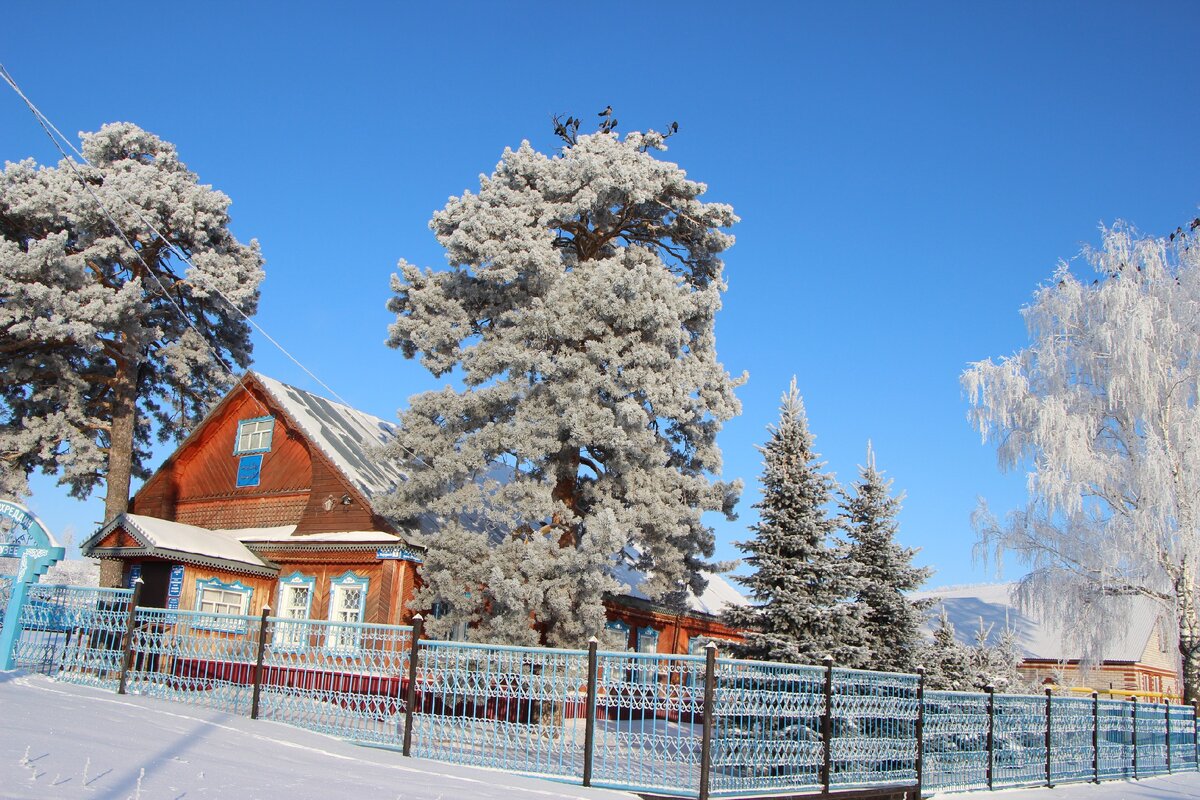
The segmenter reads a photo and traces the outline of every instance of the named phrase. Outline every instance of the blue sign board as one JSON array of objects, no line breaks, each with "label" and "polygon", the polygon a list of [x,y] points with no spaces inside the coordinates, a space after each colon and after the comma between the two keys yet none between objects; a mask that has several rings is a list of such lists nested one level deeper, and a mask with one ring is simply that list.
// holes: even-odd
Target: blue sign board
[{"label": "blue sign board", "polygon": [[128,588],[134,588],[137,580],[141,578],[142,570],[142,564],[131,564],[128,584]]},{"label": "blue sign board", "polygon": [[184,565],[172,565],[169,577],[166,608],[171,609],[178,609],[183,586],[184,569]]}]

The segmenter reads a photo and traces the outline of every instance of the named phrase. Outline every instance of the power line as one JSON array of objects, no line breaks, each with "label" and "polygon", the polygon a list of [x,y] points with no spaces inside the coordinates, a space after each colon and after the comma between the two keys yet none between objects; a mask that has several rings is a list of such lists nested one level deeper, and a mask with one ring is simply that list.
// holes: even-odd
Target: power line
[{"label": "power line", "polygon": [[[117,231],[132,249],[132,244],[76,169],[69,156],[60,143],[60,139],[85,165],[94,166],[79,150],[37,107],[24,93],[2,64],[0,64],[0,75],[23,100],[57,149],[69,163],[72,169]],[[295,357],[216,286],[205,287],[221,298],[270,343],[318,384],[346,406],[350,404]],[[116,196],[129,207],[143,224],[156,235],[179,260],[194,268],[193,264],[187,254],[157,227],[145,214],[142,208],[117,191]],[[177,304],[175,309],[192,325]],[[210,346],[219,362],[224,363]],[[155,274],[155,281],[165,290]],[[150,269],[138,253],[139,260]]]}]

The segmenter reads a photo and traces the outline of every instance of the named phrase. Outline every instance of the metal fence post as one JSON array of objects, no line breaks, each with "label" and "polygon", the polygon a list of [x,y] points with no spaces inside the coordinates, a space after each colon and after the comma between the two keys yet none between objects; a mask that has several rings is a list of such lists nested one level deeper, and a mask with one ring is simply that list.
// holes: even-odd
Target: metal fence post
[{"label": "metal fence post", "polygon": [[710,641],[706,646],[705,678],[703,702],[702,733],[700,772],[699,800],[708,800],[710,789],[712,747],[716,678],[715,667],[717,648],[715,642]]},{"label": "metal fence post", "polygon": [[1099,783],[1099,694],[1096,690],[1092,692],[1093,708],[1093,734],[1092,738],[1093,752],[1093,783]]},{"label": "metal fence post", "polygon": [[1168,774],[1172,773],[1172,757],[1171,748],[1172,750],[1171,727],[1170,698],[1164,695],[1166,733],[1166,765]]},{"label": "metal fence post", "polygon": [[1048,686],[1044,689],[1046,698],[1045,711],[1045,752],[1046,750],[1045,762],[1046,782],[1048,787],[1052,787],[1052,731],[1051,727],[1052,719],[1052,688]]},{"label": "metal fence post", "polygon": [[408,682],[405,698],[405,707],[404,730],[402,752],[404,756],[411,756],[411,747],[414,706],[416,699],[416,684],[419,653],[419,645],[423,630],[423,616],[419,614],[413,616],[408,671]]},{"label": "metal fence post", "polygon": [[136,619],[136,611],[144,583],[140,576],[134,581],[134,589],[129,604],[125,629],[122,641],[122,655],[118,686],[118,694],[125,695],[127,688],[127,676],[131,665],[132,655],[132,637]]},{"label": "metal fence post", "polygon": [[830,790],[832,766],[832,737],[833,657],[828,655],[823,658],[823,664],[825,668],[824,693],[824,707],[821,726],[821,738],[823,746],[823,760],[821,774],[822,792],[827,795]]},{"label": "metal fence post", "polygon": [[1193,743],[1196,759],[1196,768],[1200,772],[1200,700],[1192,700],[1193,719],[1192,724]]},{"label": "metal fence post", "polygon": [[914,800],[920,800],[922,795],[924,759],[923,741],[925,709],[925,686],[926,680],[924,667],[917,667],[918,678],[917,699],[917,717],[915,733],[916,739],[916,758],[915,763],[916,787]]},{"label": "metal fence post", "polygon": [[256,661],[253,682],[251,718],[258,719],[259,714],[263,667],[268,619],[272,609],[268,606],[264,606],[261,614],[256,653]]},{"label": "metal fence post", "polygon": [[987,708],[988,718],[988,725],[986,741],[987,753],[986,780],[989,790],[993,788],[994,774],[994,744],[995,710],[995,687],[989,683],[984,689],[988,696]]},{"label": "metal fence post", "polygon": [[594,636],[588,640],[587,684],[586,695],[583,786],[590,787],[592,776],[597,697],[598,667],[598,639]]},{"label": "metal fence post", "polygon": [[1132,768],[1134,780],[1138,779],[1138,738],[1137,721],[1138,721],[1137,708],[1138,696],[1134,695],[1130,697],[1132,708]]}]

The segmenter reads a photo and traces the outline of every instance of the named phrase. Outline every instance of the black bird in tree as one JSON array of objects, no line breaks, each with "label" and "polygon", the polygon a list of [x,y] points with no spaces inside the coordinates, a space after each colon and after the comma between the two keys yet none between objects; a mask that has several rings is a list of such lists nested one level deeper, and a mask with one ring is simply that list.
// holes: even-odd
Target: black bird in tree
[{"label": "black bird in tree", "polygon": [[611,105],[609,105],[601,112],[599,112],[598,116],[603,117],[610,117],[613,113]]}]

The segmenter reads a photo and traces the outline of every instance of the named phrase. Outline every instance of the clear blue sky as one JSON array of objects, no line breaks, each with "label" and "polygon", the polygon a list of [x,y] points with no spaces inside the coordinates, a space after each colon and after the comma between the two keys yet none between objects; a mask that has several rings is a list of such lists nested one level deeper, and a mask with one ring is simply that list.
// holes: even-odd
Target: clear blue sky
[{"label": "clear blue sky", "polygon": [[[582,7],[559,3],[102,3],[98,4],[10,3],[0,33],[0,60],[63,132],[91,131],[108,121],[132,121],[173,142],[198,176],[232,196],[235,232],[260,239],[268,263],[258,322],[351,404],[390,419],[412,393],[441,385],[384,344],[389,278],[399,257],[433,267],[445,262],[426,224],[432,212],[492,169],[504,148],[528,140],[551,149],[550,114],[591,115],[611,103],[624,130],[681,123],[668,154],[743,218],[727,260],[728,294],[718,322],[718,352],[730,372],[749,371],[741,415],[721,433],[727,476],[746,479],[739,523],[717,525],[722,558],[754,518],[760,444],[791,375],[797,375],[820,451],[840,480],[853,480],[871,438],[880,464],[907,494],[900,538],[938,570],[931,586],[988,579],[992,572],[972,563],[969,515],[979,494],[1001,509],[1021,502],[1024,476],[1002,476],[968,424],[958,376],[969,361],[1011,353],[1026,341],[1019,310],[1058,262],[1097,240],[1097,224],[1125,218],[1147,232],[1164,233],[1196,215],[1200,197],[1199,4],[1014,3],[998,4],[608,3]],[[0,94],[0,158],[54,163],[58,155],[7,87]],[[53,528],[85,537],[101,514],[98,501],[82,506],[40,480],[30,504]],[[322,391],[258,336],[256,368],[287,382]]]}]

